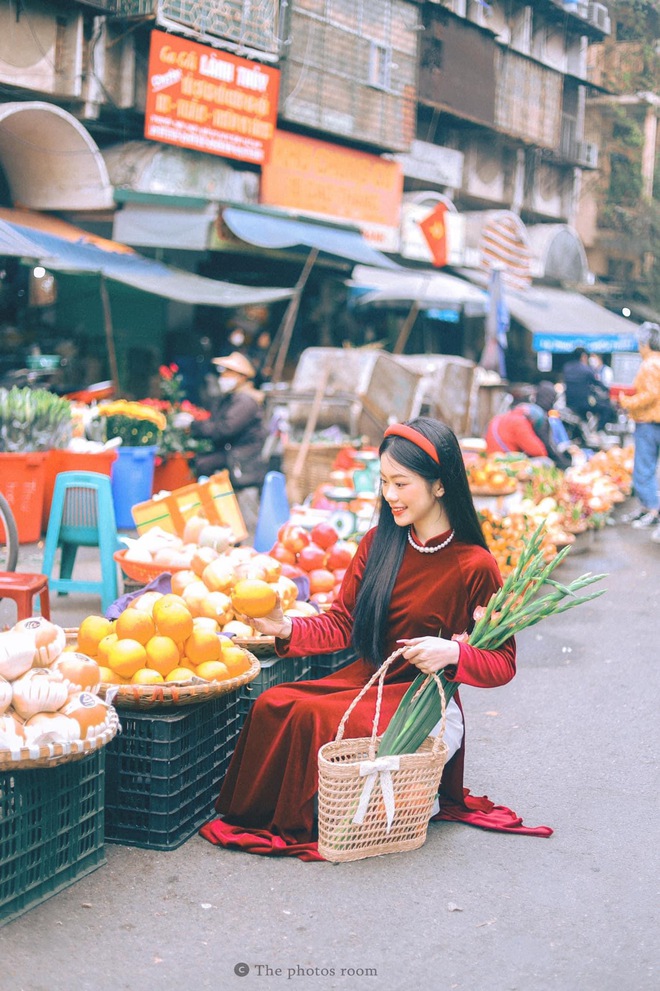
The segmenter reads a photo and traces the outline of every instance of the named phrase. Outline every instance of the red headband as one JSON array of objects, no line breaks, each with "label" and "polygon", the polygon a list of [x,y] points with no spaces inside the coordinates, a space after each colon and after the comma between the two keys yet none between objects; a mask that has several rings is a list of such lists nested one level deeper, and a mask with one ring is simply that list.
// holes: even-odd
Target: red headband
[{"label": "red headband", "polygon": [[384,431],[384,437],[393,436],[398,436],[408,440],[422,450],[439,465],[440,463],[437,452],[432,442],[416,429],[406,424],[392,424]]}]

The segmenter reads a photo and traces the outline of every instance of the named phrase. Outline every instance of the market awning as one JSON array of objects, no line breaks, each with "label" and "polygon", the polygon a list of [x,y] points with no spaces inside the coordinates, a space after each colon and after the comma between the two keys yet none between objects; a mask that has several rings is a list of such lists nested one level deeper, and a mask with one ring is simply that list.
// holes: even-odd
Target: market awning
[{"label": "market awning", "polygon": [[456,277],[433,270],[416,271],[400,269],[396,272],[384,272],[376,269],[357,266],[347,284],[351,289],[364,290],[356,299],[356,305],[385,302],[390,303],[416,303],[418,309],[434,309],[452,312],[462,312],[467,316],[484,316],[488,307],[488,297],[487,293]]},{"label": "market awning", "polygon": [[309,220],[275,215],[269,212],[245,209],[237,207],[228,207],[223,210],[222,217],[226,225],[235,236],[254,246],[269,249],[281,249],[304,246],[360,264],[389,269],[399,269],[398,265],[368,244],[358,230]]},{"label": "market awning", "polygon": [[[38,257],[49,270],[75,274],[101,274],[108,279],[131,287],[137,290],[188,304],[224,307],[236,307],[252,304],[265,304],[289,299],[294,293],[293,289],[253,287],[214,280],[181,270],[142,256],[123,244],[98,237],[57,219],[28,211],[0,210],[0,218],[13,233],[34,243],[40,250]],[[36,256],[28,251],[28,257]]]},{"label": "market awning", "polygon": [[591,352],[604,353],[637,350],[636,325],[599,305],[580,293],[551,288],[532,287],[523,293],[507,292],[506,299],[512,317],[532,332],[532,349],[537,352],[569,353],[579,346]]},{"label": "market awning", "polygon": [[37,260],[41,258],[43,254],[43,248],[21,234],[9,224],[4,221],[0,220],[0,256],[9,257],[23,257]]}]

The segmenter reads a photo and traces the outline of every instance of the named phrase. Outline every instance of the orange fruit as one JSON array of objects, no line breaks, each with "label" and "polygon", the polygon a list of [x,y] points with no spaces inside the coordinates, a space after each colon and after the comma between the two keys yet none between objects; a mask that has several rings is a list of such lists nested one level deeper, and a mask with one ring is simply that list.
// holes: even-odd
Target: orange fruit
[{"label": "orange fruit", "polygon": [[232,605],[236,611],[253,618],[257,618],[265,616],[273,610],[277,603],[277,594],[273,587],[261,579],[244,579],[236,583],[231,594]]},{"label": "orange fruit", "polygon": [[78,631],[78,650],[83,653],[95,658],[98,652],[98,648],[100,641],[112,631],[112,623],[104,617],[96,615],[90,615],[83,620]]},{"label": "orange fruit", "polygon": [[182,681],[188,681],[193,676],[194,672],[191,668],[181,666],[172,670],[165,678],[165,682]]},{"label": "orange fruit", "polygon": [[201,629],[216,633],[219,631],[219,624],[216,619],[204,616],[193,617],[193,630]]},{"label": "orange fruit", "polygon": [[177,596],[168,596],[163,597],[154,607],[154,617],[157,634],[170,637],[178,644],[186,641],[193,631],[193,617],[184,600]]},{"label": "orange fruit", "polygon": [[137,609],[141,611],[146,611],[151,615],[155,602],[163,598],[163,594],[154,590],[149,591],[144,593],[130,602],[128,608]]},{"label": "orange fruit", "polygon": [[174,603],[181,605],[185,605],[185,601],[180,595],[172,593],[166,593],[159,598],[154,604],[152,611],[154,618],[157,618],[158,613],[162,608],[167,607]]},{"label": "orange fruit", "polygon": [[146,685],[164,683],[164,677],[158,672],[149,668],[140,668],[131,677],[131,683],[138,684],[144,684]]},{"label": "orange fruit", "polygon": [[231,676],[227,667],[224,663],[218,660],[211,660],[199,664],[196,668],[196,674],[203,679],[210,681],[220,681],[229,679]]},{"label": "orange fruit", "polygon": [[119,639],[133,639],[144,645],[155,635],[155,625],[152,617],[148,613],[136,609],[130,610],[126,609],[119,616],[116,622],[115,631]]},{"label": "orange fruit", "polygon": [[248,654],[241,648],[235,645],[229,645],[225,647],[223,643],[221,659],[227,668],[231,677],[236,677],[249,669],[251,663]]},{"label": "orange fruit", "polygon": [[175,594],[181,595],[186,586],[197,579],[195,573],[191,570],[183,570],[172,574],[171,582],[172,592]]},{"label": "orange fruit", "polygon": [[169,637],[154,635],[145,646],[147,661],[147,667],[159,673],[164,678],[173,670],[180,665],[180,652],[175,642]]},{"label": "orange fruit", "polygon": [[190,636],[186,641],[185,646],[185,655],[194,665],[198,665],[204,662],[211,662],[220,660],[221,648],[220,639],[217,634],[204,630],[194,628]]},{"label": "orange fruit", "polygon": [[137,641],[130,639],[119,639],[108,648],[107,666],[123,677],[130,679],[135,672],[141,668],[146,667],[147,657],[144,646]]},{"label": "orange fruit", "polygon": [[101,640],[98,647],[97,659],[99,664],[107,666],[108,653],[110,646],[118,640],[117,634],[114,632],[110,633]]},{"label": "orange fruit", "polygon": [[101,683],[116,684],[123,684],[127,681],[110,668],[106,666],[99,666]]},{"label": "orange fruit", "polygon": [[232,620],[222,625],[222,632],[234,635],[241,639],[252,638],[255,636],[255,631],[251,626],[239,620]]}]

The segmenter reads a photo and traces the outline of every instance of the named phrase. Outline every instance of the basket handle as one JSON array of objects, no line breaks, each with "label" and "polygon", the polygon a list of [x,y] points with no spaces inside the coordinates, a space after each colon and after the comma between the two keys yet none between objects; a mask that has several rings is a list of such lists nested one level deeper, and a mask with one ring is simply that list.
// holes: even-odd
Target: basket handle
[{"label": "basket handle", "polygon": [[[351,713],[373,684],[378,680],[378,687],[375,712],[369,749],[369,760],[375,760],[376,742],[382,699],[385,678],[387,671],[396,658],[402,654],[406,647],[402,647],[393,652],[374,673],[350,704],[341,720],[336,733],[335,741],[340,742],[343,738],[346,725]],[[434,738],[432,749],[435,754],[439,751],[444,735],[446,724],[446,699],[442,684],[436,672],[428,675],[413,697],[413,702],[424,690],[432,677],[435,680],[441,700],[441,725],[438,735]]]}]

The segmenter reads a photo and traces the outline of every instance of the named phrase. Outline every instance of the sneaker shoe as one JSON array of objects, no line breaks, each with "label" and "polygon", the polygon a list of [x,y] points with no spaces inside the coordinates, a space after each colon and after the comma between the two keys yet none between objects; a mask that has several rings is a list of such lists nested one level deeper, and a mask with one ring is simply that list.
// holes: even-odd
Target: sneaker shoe
[{"label": "sneaker shoe", "polygon": [[640,507],[625,514],[624,514],[619,518],[619,522],[626,524],[630,524],[639,519],[648,512],[645,508]]},{"label": "sneaker shoe", "polygon": [[649,511],[632,522],[631,526],[636,529],[640,529],[658,525],[658,513]]}]

